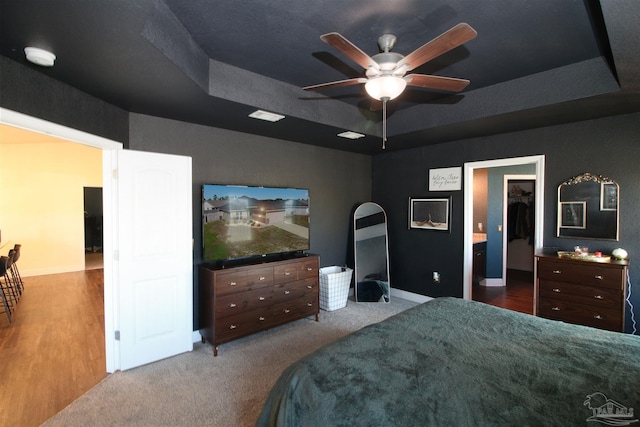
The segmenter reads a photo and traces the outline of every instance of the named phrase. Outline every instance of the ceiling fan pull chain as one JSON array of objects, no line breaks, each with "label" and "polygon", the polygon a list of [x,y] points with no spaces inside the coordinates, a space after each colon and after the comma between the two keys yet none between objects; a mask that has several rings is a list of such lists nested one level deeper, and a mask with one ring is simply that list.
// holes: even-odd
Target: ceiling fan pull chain
[{"label": "ceiling fan pull chain", "polygon": [[386,109],[387,105],[387,98],[383,98],[383,147],[382,145],[383,150],[386,149],[386,144],[387,138],[386,133],[387,135],[386,128],[386,119],[387,113]]}]

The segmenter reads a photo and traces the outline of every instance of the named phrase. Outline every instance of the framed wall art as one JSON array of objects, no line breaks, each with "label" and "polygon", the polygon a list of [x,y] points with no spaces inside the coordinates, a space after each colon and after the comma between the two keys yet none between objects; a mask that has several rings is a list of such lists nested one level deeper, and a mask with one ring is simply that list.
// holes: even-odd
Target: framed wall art
[{"label": "framed wall art", "polygon": [[559,223],[561,228],[567,228],[582,229],[586,228],[586,202],[582,201],[576,202],[560,202]]},{"label": "framed wall art", "polygon": [[450,232],[450,220],[451,216],[450,207],[451,197],[445,198],[409,198],[409,229],[419,229]]},{"label": "framed wall art", "polygon": [[601,192],[600,207],[602,211],[617,211],[618,207],[618,187],[616,183],[608,182],[601,182]]}]

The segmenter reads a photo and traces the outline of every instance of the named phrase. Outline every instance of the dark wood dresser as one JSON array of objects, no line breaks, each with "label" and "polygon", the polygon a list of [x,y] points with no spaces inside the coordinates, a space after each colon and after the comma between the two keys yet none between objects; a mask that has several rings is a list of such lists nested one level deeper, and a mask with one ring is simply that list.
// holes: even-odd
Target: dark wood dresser
[{"label": "dark wood dresser", "polygon": [[214,355],[217,355],[218,345],[261,331],[312,315],[318,322],[319,306],[319,255],[307,255],[300,257],[252,265],[216,269],[205,264],[200,266],[200,332],[203,341],[208,340],[214,346]]},{"label": "dark wood dresser", "polygon": [[548,255],[536,254],[536,277],[537,291],[536,300],[537,316],[614,331],[624,331],[624,317],[626,290],[626,281],[628,261],[621,261],[613,260],[606,262],[598,262],[579,260],[568,258],[561,258],[556,255]]}]

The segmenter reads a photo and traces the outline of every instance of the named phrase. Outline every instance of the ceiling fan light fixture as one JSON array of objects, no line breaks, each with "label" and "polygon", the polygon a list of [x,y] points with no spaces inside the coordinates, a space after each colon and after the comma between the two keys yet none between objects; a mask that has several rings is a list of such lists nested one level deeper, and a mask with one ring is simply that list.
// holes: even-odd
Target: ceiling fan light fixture
[{"label": "ceiling fan light fixture", "polygon": [[407,84],[406,80],[402,77],[390,75],[383,75],[376,78],[370,78],[365,84],[365,89],[370,96],[375,99],[380,100],[384,98],[391,100],[399,96],[404,90]]},{"label": "ceiling fan light fixture", "polygon": [[53,67],[56,57],[56,55],[46,50],[34,47],[27,47],[24,49],[27,60],[35,64],[46,67]]}]

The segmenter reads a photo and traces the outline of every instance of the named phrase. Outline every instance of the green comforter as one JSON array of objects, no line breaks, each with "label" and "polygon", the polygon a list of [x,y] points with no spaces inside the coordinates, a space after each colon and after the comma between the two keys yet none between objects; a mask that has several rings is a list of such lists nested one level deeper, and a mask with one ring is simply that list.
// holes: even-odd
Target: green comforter
[{"label": "green comforter", "polygon": [[640,337],[552,321],[456,298],[438,298],[363,329],[324,347],[287,368],[274,387],[257,422],[257,426],[463,426],[496,425],[538,426],[623,425],[640,419]]}]

